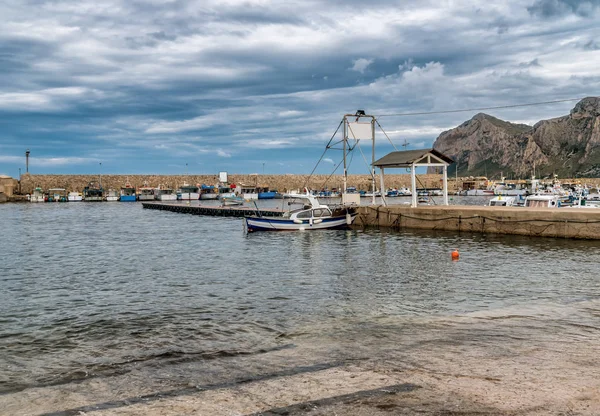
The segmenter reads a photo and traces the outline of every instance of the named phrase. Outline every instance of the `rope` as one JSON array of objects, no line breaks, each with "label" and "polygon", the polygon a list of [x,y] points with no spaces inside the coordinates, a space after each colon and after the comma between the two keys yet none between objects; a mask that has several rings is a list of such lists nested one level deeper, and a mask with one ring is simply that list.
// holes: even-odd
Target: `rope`
[{"label": "rope", "polygon": [[446,110],[427,112],[402,113],[392,114],[383,114],[375,117],[392,117],[411,116],[422,115],[441,114],[454,113],[465,112],[480,111],[498,109],[514,108],[521,107],[542,105],[549,104],[566,102],[579,101],[584,98],[571,98],[569,99],[555,100],[549,101],[529,103],[509,105],[488,107],[475,108],[454,110]]},{"label": "rope", "polygon": [[329,148],[329,146],[337,133],[344,120],[342,119],[338,125],[334,133],[327,144],[323,153],[319,159],[315,166],[309,175],[305,180],[303,187],[303,188],[307,186],[308,182],[312,176],[319,164],[322,160],[326,153]]}]

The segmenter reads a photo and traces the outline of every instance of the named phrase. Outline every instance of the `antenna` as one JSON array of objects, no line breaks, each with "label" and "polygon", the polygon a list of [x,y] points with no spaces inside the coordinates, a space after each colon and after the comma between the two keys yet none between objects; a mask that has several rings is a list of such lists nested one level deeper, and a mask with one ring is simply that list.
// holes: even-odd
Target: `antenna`
[{"label": "antenna", "polygon": [[404,151],[406,151],[408,144],[408,143],[405,137],[404,142],[402,145],[402,146],[404,149]]}]

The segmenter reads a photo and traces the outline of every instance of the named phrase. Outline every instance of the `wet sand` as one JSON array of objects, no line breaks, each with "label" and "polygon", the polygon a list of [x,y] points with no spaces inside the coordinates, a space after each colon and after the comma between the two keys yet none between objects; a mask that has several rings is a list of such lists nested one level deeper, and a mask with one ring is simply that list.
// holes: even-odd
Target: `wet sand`
[{"label": "wet sand", "polygon": [[[118,376],[92,378],[75,383],[35,388],[0,396],[0,413],[4,415],[290,415],[377,415],[404,414],[445,415],[600,415],[600,328],[592,323],[600,315],[600,304],[594,300],[579,304],[576,308],[559,307],[541,312],[534,316],[506,311],[499,313],[428,319],[420,323],[414,320],[409,323],[390,319],[362,323],[370,328],[362,333],[356,332],[356,323],[325,323],[323,328],[312,328],[312,333],[285,334],[283,347],[245,357],[227,358],[201,369],[185,368],[177,382],[154,373],[151,381],[145,370]],[[578,317],[583,311],[588,316],[584,320]]]}]

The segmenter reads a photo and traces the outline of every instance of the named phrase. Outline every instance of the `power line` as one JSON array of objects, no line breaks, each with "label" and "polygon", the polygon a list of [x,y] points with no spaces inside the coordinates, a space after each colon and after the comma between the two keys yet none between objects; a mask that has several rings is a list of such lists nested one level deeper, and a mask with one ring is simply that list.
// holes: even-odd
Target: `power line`
[{"label": "power line", "polygon": [[487,107],[465,109],[455,110],[447,110],[427,112],[404,113],[390,114],[384,114],[376,116],[376,118],[385,117],[394,117],[407,116],[426,115],[437,114],[454,113],[465,112],[480,111],[498,109],[514,108],[519,107],[534,106],[548,104],[567,102],[575,101],[579,101],[584,98],[570,98],[572,99],[567,99],[539,102],[519,104],[501,106]]}]

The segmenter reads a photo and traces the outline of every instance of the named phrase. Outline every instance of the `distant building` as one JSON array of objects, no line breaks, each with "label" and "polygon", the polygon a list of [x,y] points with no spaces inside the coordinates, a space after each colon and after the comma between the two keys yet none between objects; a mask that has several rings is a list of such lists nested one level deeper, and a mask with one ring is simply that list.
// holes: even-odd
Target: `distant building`
[{"label": "distant building", "polygon": [[0,194],[4,194],[5,196],[9,197],[13,195],[16,189],[18,189],[18,181],[8,176],[4,175],[0,175]]}]

